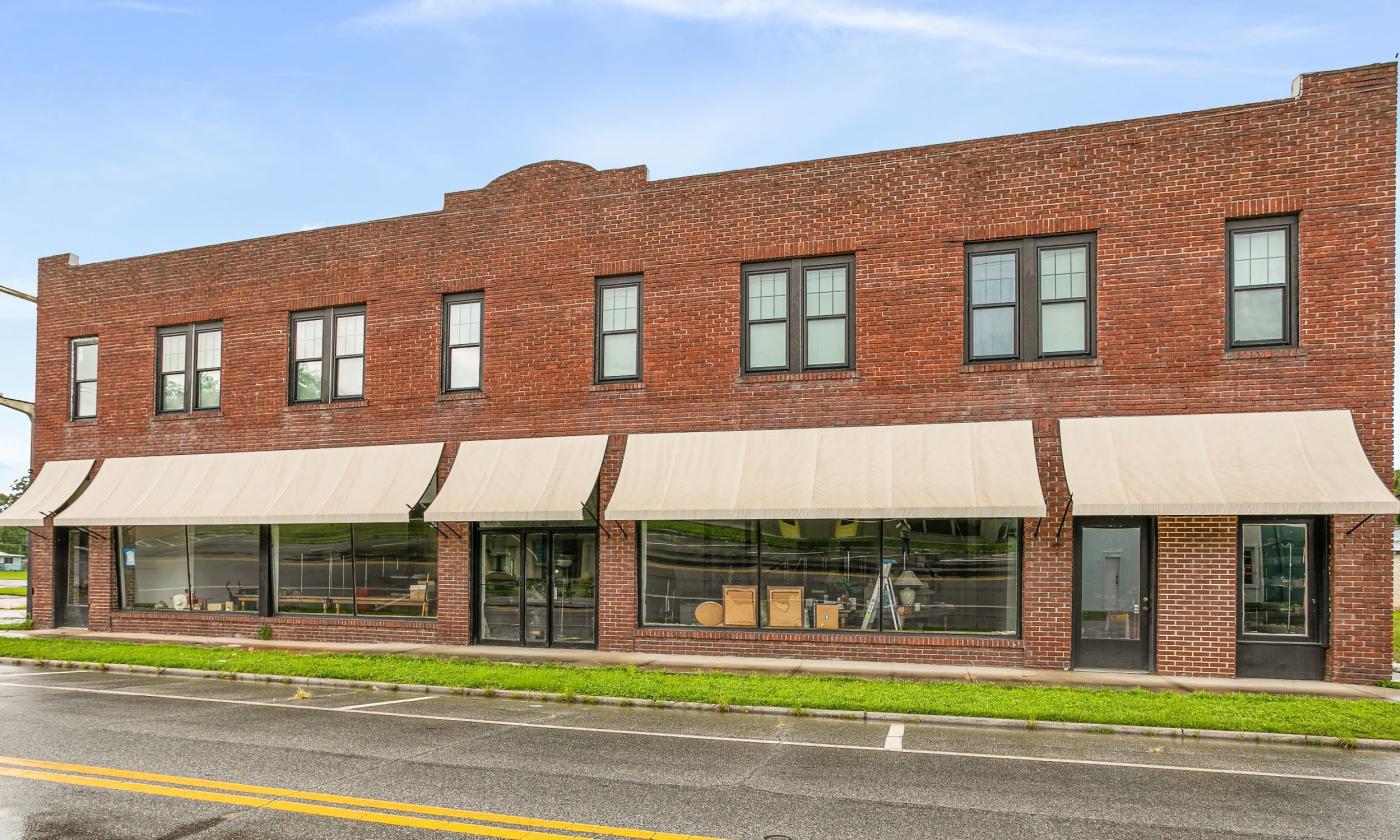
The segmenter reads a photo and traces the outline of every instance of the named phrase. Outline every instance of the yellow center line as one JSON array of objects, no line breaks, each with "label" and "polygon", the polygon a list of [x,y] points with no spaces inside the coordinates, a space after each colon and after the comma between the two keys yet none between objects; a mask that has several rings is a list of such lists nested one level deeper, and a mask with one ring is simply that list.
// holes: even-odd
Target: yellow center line
[{"label": "yellow center line", "polygon": [[[0,764],[12,766],[0,768],[0,775],[101,788],[272,809],[513,840],[581,840],[558,834],[485,826],[473,826],[415,816],[376,813],[307,803],[325,803],[513,825],[640,840],[722,840],[717,838],[537,818],[306,791],[111,768],[0,756]],[[187,790],[142,782],[159,782],[210,790]],[[76,773],[112,777],[107,779],[70,775]],[[307,802],[283,802],[278,799],[301,799]],[[256,794],[264,799],[240,794]],[[41,771],[66,771],[61,774]]]}]

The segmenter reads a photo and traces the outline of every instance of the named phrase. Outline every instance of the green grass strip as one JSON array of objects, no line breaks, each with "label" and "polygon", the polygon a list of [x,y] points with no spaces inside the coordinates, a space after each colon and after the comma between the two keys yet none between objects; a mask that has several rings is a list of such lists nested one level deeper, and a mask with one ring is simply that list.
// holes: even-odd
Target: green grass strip
[{"label": "green grass strip", "polygon": [[1400,740],[1400,706],[1382,701],[1269,695],[1195,693],[1186,695],[1139,690],[1095,689],[1042,686],[1006,686],[959,682],[920,682],[832,677],[657,672],[625,667],[578,667],[544,664],[522,664],[395,655],[337,654],[39,638],[0,638],[0,656],[188,668],[219,671],[502,690],[526,690],[580,695],[781,707],[949,715],[1130,725]]},{"label": "green grass strip", "polygon": [[0,596],[16,596],[23,597],[28,593],[25,587],[0,587]]},{"label": "green grass strip", "polygon": [[28,575],[27,571],[21,570],[0,570],[0,580],[26,580]]}]

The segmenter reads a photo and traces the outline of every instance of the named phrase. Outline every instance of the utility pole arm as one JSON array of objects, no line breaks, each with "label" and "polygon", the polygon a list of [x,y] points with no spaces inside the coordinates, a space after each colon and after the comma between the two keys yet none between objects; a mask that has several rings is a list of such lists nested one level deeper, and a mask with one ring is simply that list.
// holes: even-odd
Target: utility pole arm
[{"label": "utility pole arm", "polygon": [[32,303],[37,303],[37,297],[33,295],[8,287],[0,285],[0,293],[8,294],[12,296],[17,297]]},{"label": "utility pole arm", "polygon": [[34,403],[6,397],[0,393],[0,406],[7,407],[26,415],[32,421],[34,417]]}]

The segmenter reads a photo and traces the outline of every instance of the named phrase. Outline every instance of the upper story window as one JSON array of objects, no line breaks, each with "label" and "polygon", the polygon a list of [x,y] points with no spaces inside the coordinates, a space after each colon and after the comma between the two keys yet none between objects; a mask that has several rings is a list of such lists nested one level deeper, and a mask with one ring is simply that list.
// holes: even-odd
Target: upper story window
[{"label": "upper story window", "polygon": [[73,419],[94,418],[97,414],[98,342],[98,337],[85,337],[72,340],[70,344],[70,365],[71,377],[70,400],[70,414]]},{"label": "upper story window", "polygon": [[598,381],[636,380],[641,377],[641,334],[642,278],[638,276],[598,279],[596,297],[595,376]]},{"label": "upper story window", "polygon": [[1095,343],[1095,235],[1086,234],[967,244],[966,249],[966,356],[969,361],[1022,361],[1060,357],[1093,356]]},{"label": "upper story window", "polygon": [[328,402],[334,400],[363,398],[364,387],[365,308],[361,305],[292,313],[292,358],[291,401],[295,403],[308,402]]},{"label": "upper story window", "polygon": [[444,298],[443,353],[442,363],[444,391],[480,390],[482,377],[482,332],[483,296],[481,292],[450,295]]},{"label": "upper story window", "polygon": [[742,357],[744,373],[756,373],[853,368],[854,322],[854,257],[844,256],[749,264],[743,267],[742,307],[743,311]]},{"label": "upper story window", "polygon": [[1228,282],[1227,301],[1228,346],[1232,348],[1296,344],[1297,261],[1296,253],[1297,231],[1296,216],[1227,221]]},{"label": "upper story window", "polygon": [[157,410],[161,413],[170,413],[217,409],[221,406],[222,324],[217,322],[161,328],[157,332],[158,377],[157,382]]}]

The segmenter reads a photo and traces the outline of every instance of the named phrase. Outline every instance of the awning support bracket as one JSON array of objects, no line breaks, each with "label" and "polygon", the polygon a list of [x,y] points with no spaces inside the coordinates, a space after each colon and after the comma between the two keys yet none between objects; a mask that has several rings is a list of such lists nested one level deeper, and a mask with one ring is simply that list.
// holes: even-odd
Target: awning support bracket
[{"label": "awning support bracket", "polygon": [[[595,511],[589,508],[588,504],[584,504],[583,509],[593,520],[595,524],[602,528],[611,536],[612,532],[606,523],[602,523],[599,517]],[[626,532],[621,523],[618,523],[618,527],[624,536],[626,536]]]},{"label": "awning support bracket", "polygon": [[31,528],[27,527],[23,529],[33,537],[37,537],[41,539],[47,540],[49,538],[47,536]]},{"label": "awning support bracket", "polygon": [[[460,539],[461,535],[456,532],[450,525],[443,523],[442,524],[424,519],[423,521],[435,530],[441,536],[446,537],[449,532],[455,538]],[[415,506],[411,505],[406,505],[412,512]],[[443,531],[445,527],[446,533]]]},{"label": "awning support bracket", "polygon": [[1345,533],[1349,536],[1376,515],[1374,514],[1369,514]]},{"label": "awning support bracket", "polygon": [[1055,537],[1056,541],[1060,540],[1062,530],[1073,502],[1073,498],[1072,493],[1070,493],[1063,512],[1058,524]]},{"label": "awning support bracket", "polygon": [[107,536],[98,533],[87,527],[83,527],[78,529],[87,534],[90,539],[94,537],[101,540],[108,540]]}]

